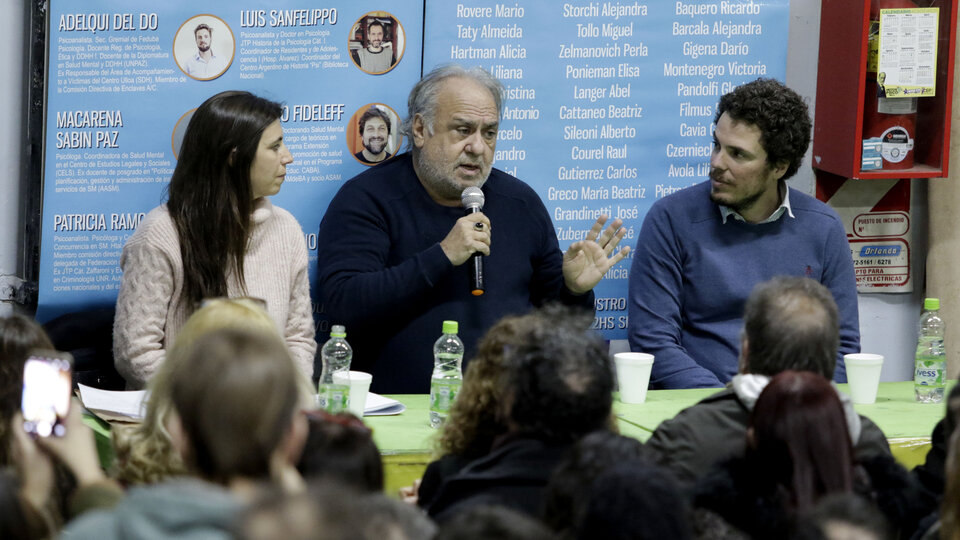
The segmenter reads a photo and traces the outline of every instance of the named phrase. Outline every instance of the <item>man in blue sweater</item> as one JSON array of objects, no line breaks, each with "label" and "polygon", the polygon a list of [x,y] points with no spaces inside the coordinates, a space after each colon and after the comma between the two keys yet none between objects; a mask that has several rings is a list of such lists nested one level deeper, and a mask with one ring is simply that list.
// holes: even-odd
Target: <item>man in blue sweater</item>
[{"label": "man in blue sweater", "polygon": [[[383,393],[427,393],[433,366],[432,345],[441,334],[442,320],[457,320],[468,360],[482,334],[504,315],[519,314],[553,300],[593,310],[593,288],[608,269],[626,256],[630,248],[615,249],[625,233],[618,218],[604,229],[605,217],[597,221],[584,240],[573,243],[564,255],[560,250],[550,217],[536,193],[521,181],[492,167],[502,103],[502,85],[484,70],[448,65],[427,74],[413,89],[408,100],[409,117],[402,127],[413,150],[386,161],[346,182],[332,201],[319,228],[317,281],[328,320],[346,326],[354,353],[353,368],[373,373],[372,390]],[[472,296],[469,259],[475,252],[484,255],[485,294]],[[464,215],[460,193],[469,186],[483,187],[485,203],[481,212]]]},{"label": "man in blue sweater", "polygon": [[857,293],[851,254],[844,227],[835,212],[822,202],[787,187],[785,180],[796,173],[809,144],[811,124],[808,109],[800,96],[774,79],[757,79],[721,97],[716,114],[710,180],[656,201],[647,215],[639,236],[630,275],[629,338],[631,349],[655,354],[650,386],[658,388],[720,387],[729,381],[737,371],[744,303],[755,285],[782,274],[814,278],[829,289],[838,305],[840,316],[840,343],[834,380],[846,381],[843,354],[859,351]]}]

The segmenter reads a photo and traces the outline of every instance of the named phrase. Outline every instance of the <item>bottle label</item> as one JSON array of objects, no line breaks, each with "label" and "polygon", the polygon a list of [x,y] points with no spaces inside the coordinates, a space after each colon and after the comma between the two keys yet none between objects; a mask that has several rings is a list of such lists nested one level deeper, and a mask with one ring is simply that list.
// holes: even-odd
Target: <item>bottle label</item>
[{"label": "bottle label", "polygon": [[945,373],[946,363],[943,357],[929,357],[918,356],[916,360],[914,377],[915,385],[926,386],[944,386],[945,382]]},{"label": "bottle label", "polygon": [[449,413],[450,409],[458,394],[462,383],[461,379],[444,379],[434,378],[431,383],[430,400],[430,411],[445,414]]},{"label": "bottle label", "polygon": [[318,392],[319,408],[334,414],[347,411],[349,404],[349,393],[350,387],[346,385],[332,384],[321,384]]}]

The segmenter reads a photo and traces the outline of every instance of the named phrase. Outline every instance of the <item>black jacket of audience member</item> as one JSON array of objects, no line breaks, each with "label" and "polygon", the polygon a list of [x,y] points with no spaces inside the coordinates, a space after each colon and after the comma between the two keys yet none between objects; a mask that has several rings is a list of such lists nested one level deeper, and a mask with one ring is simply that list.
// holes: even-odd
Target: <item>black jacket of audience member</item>
[{"label": "black jacket of audience member", "polygon": [[470,464],[470,460],[460,455],[447,454],[428,464],[425,470],[417,494],[418,496],[417,505],[424,509],[428,508],[436,496],[443,483],[449,478],[459,473],[465,467]]},{"label": "black jacket of audience member", "polygon": [[[660,424],[645,445],[655,460],[673,473],[684,489],[688,489],[716,464],[731,458],[744,455],[747,426],[750,418],[750,410],[738,397],[733,389],[727,388],[707,397]],[[879,455],[890,456],[890,449],[886,437],[880,428],[867,417],[860,415],[861,426],[860,435],[855,445],[856,457],[861,460]]]},{"label": "black jacket of audience member", "polygon": [[[787,538],[793,517],[785,504],[786,490],[764,475],[757,474],[746,458],[738,457],[719,464],[696,484],[693,495],[695,507],[710,510],[718,514],[731,524],[755,538]],[[874,502],[901,538],[909,538],[915,529],[922,510],[916,503],[921,489],[905,469],[888,455],[875,455],[858,461],[854,491]]]},{"label": "black jacket of audience member", "polygon": [[500,505],[522,512],[533,517],[539,517],[543,495],[551,474],[572,444],[546,442],[539,438],[518,433],[506,436],[497,443],[488,455],[474,460],[444,482],[426,508],[429,515],[440,524],[457,513],[481,505]]}]

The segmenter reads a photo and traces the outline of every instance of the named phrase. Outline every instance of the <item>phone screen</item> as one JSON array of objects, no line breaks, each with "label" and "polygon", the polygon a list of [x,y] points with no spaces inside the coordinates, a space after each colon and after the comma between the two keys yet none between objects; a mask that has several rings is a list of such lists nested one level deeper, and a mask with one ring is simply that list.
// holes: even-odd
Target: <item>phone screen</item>
[{"label": "phone screen", "polygon": [[71,358],[69,354],[55,351],[33,351],[24,366],[23,389],[21,407],[26,431],[42,437],[52,436],[62,436],[65,432],[64,421],[69,410],[72,384],[71,373]]}]

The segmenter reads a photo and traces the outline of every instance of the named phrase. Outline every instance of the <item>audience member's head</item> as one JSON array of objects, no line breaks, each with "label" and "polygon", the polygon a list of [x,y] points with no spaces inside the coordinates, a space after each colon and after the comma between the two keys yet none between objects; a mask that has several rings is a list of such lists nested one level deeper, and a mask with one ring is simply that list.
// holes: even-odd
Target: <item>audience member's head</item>
[{"label": "audience member's head", "polygon": [[823,497],[812,509],[797,516],[795,530],[791,536],[791,540],[893,540],[894,536],[883,513],[873,502],[861,496],[851,493],[840,493]]},{"label": "audience member's head", "polygon": [[433,540],[486,540],[490,539],[505,540],[550,540],[557,537],[544,525],[525,514],[502,506],[478,506],[462,512],[442,524]]},{"label": "audience member's head", "polygon": [[24,364],[31,349],[55,349],[41,326],[31,319],[20,315],[12,315],[0,318],[0,466],[11,464],[10,450],[12,443],[8,429],[12,416],[20,409],[22,392]]},{"label": "audience member's head", "polygon": [[854,453],[842,405],[836,391],[825,377],[808,371],[785,371],[773,377],[760,395],[752,412],[747,435],[747,460],[759,476],[782,487],[788,496],[784,502],[788,510],[804,511],[810,508],[826,494],[851,492],[854,475]]},{"label": "audience member's head", "polygon": [[190,471],[206,480],[225,485],[237,479],[268,480],[277,470],[276,464],[291,456],[298,456],[306,435],[306,424],[299,412],[300,392],[298,372],[285,346],[275,333],[232,330],[217,330],[198,338],[192,346],[175,349],[183,358],[174,357],[173,351],[157,376],[167,380],[173,415],[167,421],[172,440]]},{"label": "audience member's head", "polygon": [[553,472],[545,493],[543,518],[545,523],[555,532],[571,534],[582,523],[587,505],[590,485],[600,473],[620,463],[641,459],[642,445],[638,440],[620,435],[607,430],[600,430],[587,435],[580,440],[571,448],[566,457]]},{"label": "audience member's head", "polygon": [[955,414],[960,403],[960,385],[956,385],[950,392],[947,401],[947,420],[945,424],[945,431],[950,433],[948,441],[948,449],[945,470],[946,480],[940,512],[941,529],[940,538],[955,540],[960,538],[960,430],[956,429],[958,418]]},{"label": "audience member's head", "polygon": [[378,448],[373,440],[371,431],[360,419],[349,413],[330,414],[320,410],[307,413],[309,434],[297,467],[306,481],[321,480],[333,480],[345,485],[349,485],[362,492],[379,492],[383,490],[384,479],[382,459]]},{"label": "audience member's head", "polygon": [[593,317],[554,306],[529,314],[533,323],[518,344],[508,347],[503,354],[509,369],[502,378],[505,390],[504,417],[513,432],[520,432],[546,440],[561,442],[572,442],[586,434],[607,427],[611,411],[614,377],[605,342],[589,327]]},{"label": "audience member's head", "polygon": [[489,450],[495,438],[507,431],[507,426],[498,413],[502,406],[504,394],[502,378],[506,370],[504,352],[506,348],[520,345],[525,338],[526,331],[535,324],[534,317],[512,316],[502,319],[489,329],[479,343],[476,354],[468,363],[460,391],[443,426],[438,445],[441,455],[457,455],[472,459],[485,455]]},{"label": "audience member's head", "polygon": [[960,385],[955,385],[948,394],[946,401],[946,408],[944,424],[944,436],[949,441],[955,431],[958,424],[960,424]]},{"label": "audience member's head", "polygon": [[832,379],[839,343],[837,307],[828,289],[812,279],[801,277],[779,277],[757,285],[746,302],[741,350],[741,372],[771,376],[786,370],[800,370],[813,372]]},{"label": "audience member's head", "polygon": [[[128,484],[144,484],[155,483],[168,477],[183,474],[185,470],[179,453],[174,450],[166,425],[172,407],[168,372],[162,368],[148,384],[150,392],[143,423],[132,428],[115,428],[112,432],[116,458],[117,478]],[[248,299],[210,299],[188,319],[167,355],[166,363],[182,361],[198,339],[211,332],[223,329],[234,329],[241,331],[272,333],[280,340],[274,321],[256,301]]]},{"label": "audience member's head", "polygon": [[681,540],[692,538],[690,524],[689,507],[674,478],[666,471],[651,463],[641,460],[633,460],[617,464],[599,475],[588,488],[588,498],[582,522],[577,529],[576,539],[583,540],[602,538],[612,540],[657,540],[667,538]]},{"label": "audience member's head", "polygon": [[290,495],[272,492],[268,493],[244,512],[237,525],[237,538],[241,540],[271,540],[281,538],[285,540],[428,540],[432,539],[436,529],[433,523],[414,507],[389,498],[381,493],[358,493],[347,487],[329,483],[312,484],[307,492]]}]

